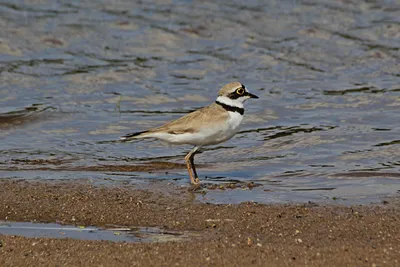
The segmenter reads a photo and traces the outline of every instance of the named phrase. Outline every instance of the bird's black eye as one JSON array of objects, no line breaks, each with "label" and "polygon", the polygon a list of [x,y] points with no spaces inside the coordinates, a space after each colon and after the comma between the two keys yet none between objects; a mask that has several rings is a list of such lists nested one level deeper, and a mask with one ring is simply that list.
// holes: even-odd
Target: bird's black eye
[{"label": "bird's black eye", "polygon": [[245,91],[244,88],[240,87],[242,88],[238,88],[236,91],[237,94],[239,95],[243,95]]}]

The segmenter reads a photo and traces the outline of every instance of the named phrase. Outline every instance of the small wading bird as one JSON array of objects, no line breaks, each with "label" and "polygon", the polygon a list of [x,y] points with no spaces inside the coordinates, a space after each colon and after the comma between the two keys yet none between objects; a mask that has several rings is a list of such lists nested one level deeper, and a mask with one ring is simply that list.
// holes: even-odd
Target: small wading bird
[{"label": "small wading bird", "polygon": [[202,146],[213,145],[226,141],[233,137],[238,131],[243,118],[244,110],[243,103],[250,98],[258,98],[257,96],[248,92],[245,86],[238,82],[232,82],[222,87],[218,93],[216,101],[210,105],[188,114],[178,119],[165,124],[159,127],[140,132],[132,133],[121,137],[121,140],[129,141],[133,139],[142,138],[154,138],[162,140],[172,144],[190,144],[195,146],[185,157],[190,180],[192,184],[199,184],[199,180],[194,163],[194,155]]}]

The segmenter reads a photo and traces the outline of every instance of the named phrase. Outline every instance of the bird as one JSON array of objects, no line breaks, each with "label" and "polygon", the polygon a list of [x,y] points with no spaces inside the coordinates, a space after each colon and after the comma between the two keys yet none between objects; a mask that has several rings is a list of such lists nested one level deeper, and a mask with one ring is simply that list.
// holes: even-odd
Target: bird
[{"label": "bird", "polygon": [[199,185],[200,181],[194,163],[194,157],[196,153],[201,147],[218,144],[226,141],[230,139],[239,131],[239,127],[243,119],[244,111],[244,102],[249,98],[257,99],[259,97],[249,92],[245,86],[239,82],[232,82],[223,86],[219,91],[215,102],[207,106],[187,114],[175,120],[169,122],[161,126],[143,131],[131,133],[120,137],[122,141],[133,141],[134,139],[149,138],[153,138],[161,140],[171,144],[184,144],[193,145],[193,148],[185,157],[186,164],[191,184],[195,185]]}]

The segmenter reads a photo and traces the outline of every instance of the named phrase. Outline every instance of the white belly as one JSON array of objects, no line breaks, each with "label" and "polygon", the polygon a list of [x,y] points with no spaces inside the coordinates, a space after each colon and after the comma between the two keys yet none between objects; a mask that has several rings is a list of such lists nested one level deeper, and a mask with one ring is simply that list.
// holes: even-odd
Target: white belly
[{"label": "white belly", "polygon": [[219,124],[213,124],[208,127],[204,127],[199,131],[195,133],[174,134],[162,133],[156,133],[151,136],[171,143],[178,144],[190,144],[200,146],[217,144],[228,140],[234,136],[239,130],[239,127],[242,121],[243,116],[236,112],[229,112],[229,116],[227,120],[222,122]]}]

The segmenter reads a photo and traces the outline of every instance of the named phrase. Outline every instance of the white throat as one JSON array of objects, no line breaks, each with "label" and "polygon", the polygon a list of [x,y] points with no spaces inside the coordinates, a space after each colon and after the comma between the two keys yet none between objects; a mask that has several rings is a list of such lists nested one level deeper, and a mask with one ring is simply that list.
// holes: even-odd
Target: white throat
[{"label": "white throat", "polygon": [[225,96],[218,96],[216,100],[217,101],[219,102],[233,107],[244,108],[242,100],[236,99],[231,99]]}]

